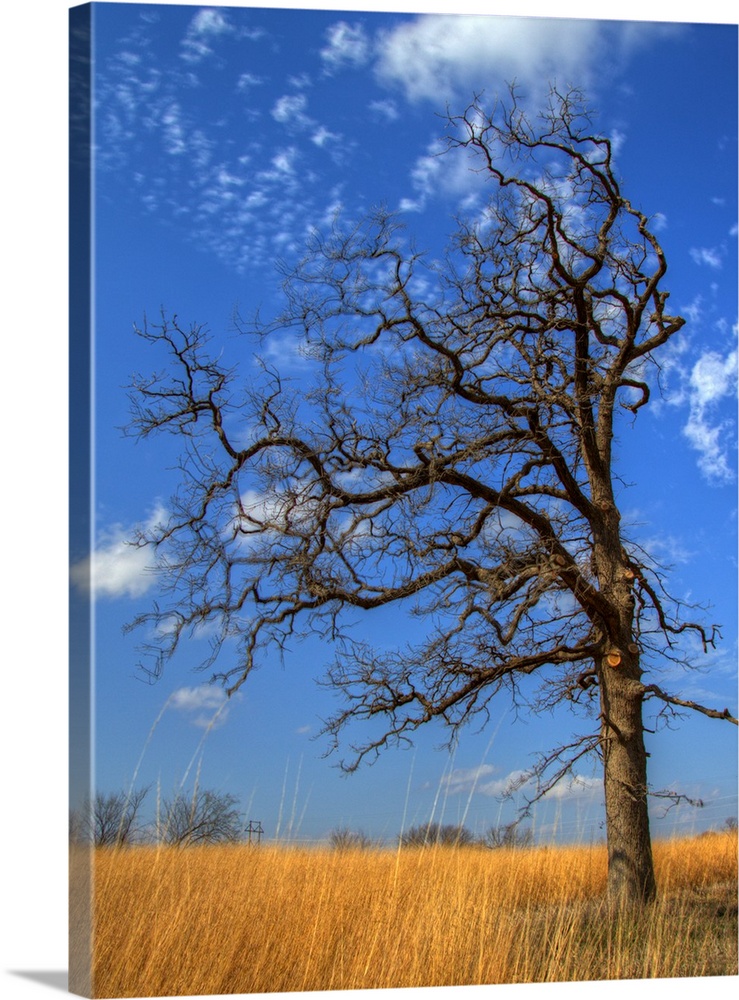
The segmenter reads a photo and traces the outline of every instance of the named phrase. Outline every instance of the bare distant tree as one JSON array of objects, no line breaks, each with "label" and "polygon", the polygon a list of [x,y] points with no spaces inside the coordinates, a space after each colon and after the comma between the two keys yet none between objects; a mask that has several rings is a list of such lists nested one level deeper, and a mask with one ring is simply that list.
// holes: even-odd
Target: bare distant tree
[{"label": "bare distant tree", "polygon": [[405,847],[415,847],[438,846],[454,847],[469,846],[475,843],[475,838],[467,828],[462,825],[446,824],[441,824],[433,822],[429,822],[421,825],[414,826],[403,832],[400,837],[401,844]]},{"label": "bare distant tree", "polygon": [[87,831],[87,825],[83,811],[79,809],[69,809],[69,842],[72,844],[83,843],[88,840]]},{"label": "bare distant tree", "polygon": [[374,844],[372,838],[360,830],[355,831],[345,827],[339,827],[331,831],[329,838],[329,842],[332,849],[341,851],[344,850],[363,850],[371,848]]},{"label": "bare distant tree", "polygon": [[181,793],[163,802],[158,819],[157,838],[161,843],[180,847],[238,841],[242,837],[243,827],[242,817],[236,806],[238,800],[232,795],[213,791],[196,789],[192,794]]},{"label": "bare distant tree", "polygon": [[[284,314],[274,324],[240,325],[245,337],[301,336],[303,360],[316,371],[310,387],[293,388],[269,363],[238,385],[236,372],[210,351],[206,329],[166,318],[137,332],[169,359],[161,374],[134,378],[132,432],[143,438],[158,431],[181,436],[183,487],[172,503],[170,521],[139,540],[158,547],[171,597],[134,623],[160,627],[156,674],[185,638],[207,621],[218,630],[209,667],[228,638],[230,667],[218,676],[232,694],[256,667],[297,634],[313,633],[336,643],[337,657],[326,680],[346,701],[325,728],[334,748],[351,725],[347,771],[434,721],[448,727],[450,743],[469,720],[486,721],[492,699],[508,697],[517,710],[543,711],[567,702],[588,721],[584,733],[541,755],[529,806],[591,754],[603,767],[611,900],[641,902],[655,898],[643,708],[649,702],[668,718],[684,708],[737,724],[731,712],[683,698],[660,680],[661,665],[687,664],[714,645],[718,633],[670,597],[655,562],[625,534],[617,499],[613,441],[624,417],[633,422],[648,404],[659,352],[685,323],[668,309],[665,255],[648,216],[625,197],[615,170],[610,139],[596,130],[578,92],[553,93],[539,116],[526,115],[513,90],[507,100],[489,105],[480,99],[448,122],[448,155],[466,155],[488,184],[488,206],[457,228],[445,260],[437,263],[414,249],[393,217],[380,210],[361,223],[313,237],[303,263],[286,274]],[[358,615],[393,604],[427,621],[426,638],[393,651],[360,642],[347,625]]]},{"label": "bare distant tree", "polygon": [[113,793],[97,793],[92,801],[86,803],[80,811],[72,814],[71,825],[71,834],[75,840],[89,841],[98,846],[119,846],[128,845],[136,841],[142,835],[142,827],[139,823],[139,811],[148,789],[144,789]]},{"label": "bare distant tree", "polygon": [[493,826],[488,829],[480,842],[485,846],[492,849],[503,848],[526,848],[532,846],[534,841],[532,828],[521,828],[517,822],[500,826]]}]

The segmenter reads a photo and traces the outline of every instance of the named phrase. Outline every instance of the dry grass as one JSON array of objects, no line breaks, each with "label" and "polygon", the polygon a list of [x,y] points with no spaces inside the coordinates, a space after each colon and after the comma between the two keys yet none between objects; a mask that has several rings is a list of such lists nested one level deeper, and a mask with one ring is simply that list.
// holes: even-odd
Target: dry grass
[{"label": "dry grass", "polygon": [[654,845],[661,901],[644,912],[608,918],[601,906],[607,872],[604,847],[546,848],[518,851],[466,849],[336,852],[280,848],[216,847],[185,850],[146,848],[98,852],[95,857],[94,960],[95,997],[117,997],[455,985],[688,976],[737,975],[737,835],[718,834]]}]

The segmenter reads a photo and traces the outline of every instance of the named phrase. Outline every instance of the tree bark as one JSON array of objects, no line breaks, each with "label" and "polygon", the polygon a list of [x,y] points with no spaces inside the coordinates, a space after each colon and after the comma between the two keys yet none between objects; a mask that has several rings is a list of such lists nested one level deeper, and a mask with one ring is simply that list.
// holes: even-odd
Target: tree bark
[{"label": "tree bark", "polygon": [[622,546],[619,515],[608,484],[596,491],[598,512],[594,553],[601,590],[612,610],[609,621],[605,623],[604,648],[598,666],[600,688],[601,729],[608,858],[608,900],[613,905],[643,905],[657,898],[649,822],[647,763],[642,712],[643,694],[639,649],[634,636],[634,573]]},{"label": "tree bark", "polygon": [[608,860],[608,900],[616,905],[648,903],[656,898],[656,889],[649,824],[647,782],[647,754],[643,740],[642,700],[638,678],[638,657],[627,650],[619,650],[620,662],[613,666],[614,653],[610,651],[603,657],[600,668],[601,710],[602,725],[601,742],[603,758]]}]

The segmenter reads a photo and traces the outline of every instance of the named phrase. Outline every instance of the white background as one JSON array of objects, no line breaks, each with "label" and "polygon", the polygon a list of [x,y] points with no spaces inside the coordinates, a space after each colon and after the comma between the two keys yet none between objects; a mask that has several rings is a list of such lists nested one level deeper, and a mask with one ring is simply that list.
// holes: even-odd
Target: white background
[{"label": "white background", "polygon": [[[66,893],[67,761],[67,650],[66,555],[67,533],[67,225],[66,218],[67,12],[71,4],[63,0],[16,0],[3,6],[0,35],[2,84],[2,225],[2,310],[0,314],[2,401],[2,573],[3,652],[2,693],[2,870],[0,888],[2,994],[10,1000],[49,996],[66,989],[67,949]],[[594,17],[648,20],[692,20],[737,23],[734,3],[712,0],[689,6],[663,0],[625,0],[593,10],[593,4],[563,0],[556,3],[465,0],[457,2],[290,2],[262,3],[266,7],[316,6],[321,8]],[[622,997],[623,983],[494,988],[497,999]],[[672,996],[675,982],[629,983],[629,998]],[[699,986],[718,998],[735,994],[736,979],[711,979]],[[460,990],[397,991],[397,1000],[428,1000]],[[489,994],[489,987],[463,989],[465,1000]],[[330,1000],[360,1000],[361,993],[333,994]]]}]

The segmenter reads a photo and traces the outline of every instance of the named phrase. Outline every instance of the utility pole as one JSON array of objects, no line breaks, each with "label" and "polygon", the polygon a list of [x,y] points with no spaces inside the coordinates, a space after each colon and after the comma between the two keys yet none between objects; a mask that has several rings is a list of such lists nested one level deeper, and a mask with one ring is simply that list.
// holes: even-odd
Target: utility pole
[{"label": "utility pole", "polygon": [[252,837],[256,835],[256,842],[258,846],[264,833],[261,821],[256,821],[250,820],[246,828],[246,832],[248,836],[248,842],[250,846],[252,843]]}]

